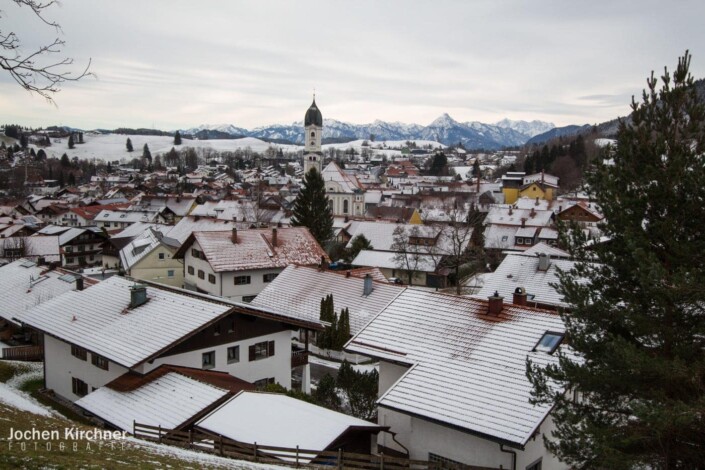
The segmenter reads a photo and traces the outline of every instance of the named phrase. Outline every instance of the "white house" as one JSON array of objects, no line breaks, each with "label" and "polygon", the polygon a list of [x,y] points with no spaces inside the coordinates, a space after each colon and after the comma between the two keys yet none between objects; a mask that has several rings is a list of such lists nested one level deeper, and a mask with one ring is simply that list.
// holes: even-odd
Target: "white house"
[{"label": "white house", "polygon": [[353,175],[345,173],[335,162],[331,162],[322,170],[322,175],[325,185],[325,190],[330,202],[332,211],[335,216],[363,216],[365,212],[365,206],[364,193],[362,187],[356,177]]},{"label": "white house", "polygon": [[234,228],[229,232],[194,232],[182,245],[175,255],[176,258],[183,258],[185,267],[184,288],[239,301],[249,302],[271,282],[289,264],[316,265],[327,259],[327,255],[305,227],[282,228],[238,230]]},{"label": "white house", "polygon": [[321,324],[290,318],[282,314],[156,284],[138,285],[127,279],[115,276],[82,290],[67,292],[18,315],[15,319],[44,334],[45,386],[63,398],[74,401],[130,371],[143,375],[164,364],[226,372],[258,386],[276,382],[287,388],[291,387],[291,330],[299,327],[321,329]]},{"label": "white house", "polygon": [[408,453],[411,458],[492,468],[527,469],[568,469],[544,448],[543,437],[551,438],[552,422],[549,406],[529,404],[532,386],[526,377],[527,358],[539,366],[557,362],[555,351],[563,340],[564,324],[555,312],[504,303],[500,296],[482,300],[407,288],[345,346],[347,351],[379,358],[378,424],[391,427],[397,440],[381,434],[377,443],[385,453]]}]

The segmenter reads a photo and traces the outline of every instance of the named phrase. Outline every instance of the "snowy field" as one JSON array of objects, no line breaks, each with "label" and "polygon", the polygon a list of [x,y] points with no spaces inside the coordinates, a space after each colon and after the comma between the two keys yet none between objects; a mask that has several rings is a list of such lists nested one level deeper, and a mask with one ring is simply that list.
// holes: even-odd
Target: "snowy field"
[{"label": "snowy field", "polygon": [[[220,152],[250,149],[255,152],[264,153],[268,148],[273,147],[288,152],[296,152],[304,150],[302,146],[269,143],[253,137],[246,137],[239,139],[197,140],[182,139],[182,145],[177,147],[173,145],[173,137],[167,136],[151,136],[112,134],[102,134],[85,132],[83,144],[76,144],[74,149],[68,149],[68,138],[52,139],[52,145],[44,149],[48,157],[60,158],[65,152],[69,158],[77,157],[81,159],[94,159],[106,161],[119,161],[123,159],[127,161],[141,157],[144,145],[148,145],[152,156],[162,155],[168,152],[174,147],[179,150],[189,147],[197,149],[209,149]],[[401,156],[400,150],[392,150],[391,147],[401,148],[406,145],[406,141],[378,141],[369,143],[372,154],[385,155],[389,157]],[[356,140],[346,143],[327,144],[322,146],[324,153],[330,148],[344,150],[354,148],[359,155],[363,148],[362,144],[365,140]],[[446,147],[438,142],[422,140],[413,140],[418,148],[423,148],[430,145],[434,148]],[[130,153],[126,149],[126,141],[129,136],[134,150]],[[38,147],[31,145],[37,151]]]}]

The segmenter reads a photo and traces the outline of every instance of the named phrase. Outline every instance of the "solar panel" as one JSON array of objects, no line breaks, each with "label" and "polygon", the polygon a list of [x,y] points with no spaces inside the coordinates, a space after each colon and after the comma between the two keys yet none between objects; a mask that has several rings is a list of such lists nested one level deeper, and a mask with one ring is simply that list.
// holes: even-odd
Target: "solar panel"
[{"label": "solar panel", "polygon": [[70,274],[65,274],[57,278],[63,281],[68,283],[72,283],[76,281],[77,277],[77,276]]}]

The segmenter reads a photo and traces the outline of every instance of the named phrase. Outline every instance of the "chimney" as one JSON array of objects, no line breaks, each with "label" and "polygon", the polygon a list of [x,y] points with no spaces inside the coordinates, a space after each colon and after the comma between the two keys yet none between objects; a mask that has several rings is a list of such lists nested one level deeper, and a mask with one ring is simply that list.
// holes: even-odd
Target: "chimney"
[{"label": "chimney", "polygon": [[351,276],[351,272],[348,270],[347,272],[346,270],[346,274],[345,277],[348,278]]},{"label": "chimney", "polygon": [[527,295],[525,289],[522,287],[517,287],[514,292],[513,295],[513,304],[522,306],[526,306],[527,304]]},{"label": "chimney", "polygon": [[541,271],[547,271],[550,265],[550,257],[548,254],[544,253],[540,253],[539,255],[539,259],[538,270]]},{"label": "chimney", "polygon": [[509,206],[509,210],[508,214],[511,215],[513,214],[513,209],[511,205]]},{"label": "chimney", "polygon": [[499,295],[496,290],[493,296],[488,297],[488,309],[487,314],[489,315],[496,316],[500,314],[503,309],[503,297]]},{"label": "chimney", "polygon": [[237,244],[237,228],[235,227],[232,228],[231,236],[231,240],[233,244]]},{"label": "chimney", "polygon": [[319,268],[322,270],[324,270],[328,268],[328,265],[326,261],[324,256],[322,256],[321,255]]},{"label": "chimney", "polygon": [[273,247],[277,247],[278,240],[277,235],[277,228],[272,228],[272,232],[271,243]]},{"label": "chimney", "polygon": [[525,224],[526,220],[525,218],[521,218],[521,228],[525,228]]},{"label": "chimney", "polygon": [[76,278],[76,290],[78,291],[82,291],[84,288],[84,281],[83,277],[79,276],[80,277]]},{"label": "chimney", "polygon": [[533,207],[532,207],[529,215],[532,219],[536,214],[536,213]]},{"label": "chimney", "polygon": [[364,296],[368,296],[372,293],[373,289],[372,277],[369,273],[365,275],[364,279],[363,290],[363,294]]},{"label": "chimney", "polygon": [[147,286],[145,285],[135,284],[130,287],[130,308],[135,308],[141,306],[147,302]]},{"label": "chimney", "polygon": [[39,257],[37,261],[37,266],[42,266],[47,264],[46,261],[45,257]]},{"label": "chimney", "polygon": [[535,201],[535,205],[538,206],[539,204],[539,197],[537,196]]}]

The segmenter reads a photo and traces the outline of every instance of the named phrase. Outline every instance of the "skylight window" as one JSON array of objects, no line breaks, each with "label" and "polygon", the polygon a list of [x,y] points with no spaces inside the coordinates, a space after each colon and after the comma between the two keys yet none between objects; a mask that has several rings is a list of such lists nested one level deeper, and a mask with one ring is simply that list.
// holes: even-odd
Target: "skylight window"
[{"label": "skylight window", "polygon": [[36,265],[37,264],[31,261],[26,261],[22,263],[21,262],[20,266],[26,268],[32,267]]},{"label": "skylight window", "polygon": [[77,276],[70,274],[65,274],[61,276],[58,279],[68,283],[72,283],[75,282],[78,277],[79,276]]},{"label": "skylight window", "polygon": [[563,333],[550,332],[546,332],[542,337],[534,348],[534,351],[545,352],[551,354],[556,350],[562,341],[564,337]]}]

